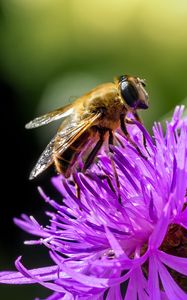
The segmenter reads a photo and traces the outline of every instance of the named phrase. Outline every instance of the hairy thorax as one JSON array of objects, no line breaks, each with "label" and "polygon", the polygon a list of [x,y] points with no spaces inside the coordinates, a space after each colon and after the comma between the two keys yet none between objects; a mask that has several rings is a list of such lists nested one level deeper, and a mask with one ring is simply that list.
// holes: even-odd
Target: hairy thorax
[{"label": "hairy thorax", "polygon": [[126,111],[124,104],[115,85],[111,83],[99,87],[101,88],[96,90],[98,91],[93,92],[89,100],[86,104],[85,114],[82,117],[84,118],[86,115],[93,114],[101,113],[101,117],[97,120],[95,125],[113,130],[119,127],[120,117],[121,113]]}]

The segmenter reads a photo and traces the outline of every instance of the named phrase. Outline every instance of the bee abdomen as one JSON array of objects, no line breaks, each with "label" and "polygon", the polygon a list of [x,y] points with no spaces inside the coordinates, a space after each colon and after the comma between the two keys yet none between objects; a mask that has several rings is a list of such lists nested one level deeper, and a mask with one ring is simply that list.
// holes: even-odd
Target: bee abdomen
[{"label": "bee abdomen", "polygon": [[85,150],[86,144],[88,143],[90,135],[90,131],[86,131],[66,149],[63,153],[59,154],[55,154],[53,159],[57,172],[60,173],[64,174],[65,177],[69,177],[72,172],[72,170],[74,167],[74,166],[78,164],[78,157],[83,150]]}]

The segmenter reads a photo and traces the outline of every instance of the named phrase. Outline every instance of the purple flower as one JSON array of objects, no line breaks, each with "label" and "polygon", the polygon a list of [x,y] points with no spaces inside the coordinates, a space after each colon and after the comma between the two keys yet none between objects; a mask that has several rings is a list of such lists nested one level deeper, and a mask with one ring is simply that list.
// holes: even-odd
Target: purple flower
[{"label": "purple flower", "polygon": [[[185,291],[187,284],[187,220],[186,199],[187,177],[187,119],[182,119],[183,107],[177,107],[175,111],[171,122],[166,122],[166,132],[165,135],[159,122],[153,126],[154,139],[150,136],[143,126],[138,123],[129,126],[129,130],[133,139],[148,159],[141,157],[133,146],[129,144],[120,132],[116,133],[116,137],[120,142],[118,146],[113,147],[110,155],[103,151],[100,155],[98,161],[86,174],[76,173],[73,179],[67,180],[60,175],[52,179],[53,184],[62,195],[62,202],[58,203],[54,200],[48,198],[42,189],[38,189],[46,202],[53,208],[52,212],[47,212],[50,222],[48,226],[42,227],[34,218],[23,215],[21,219],[15,219],[15,223],[27,232],[39,237],[39,239],[25,242],[27,244],[44,244],[49,250],[49,255],[53,261],[53,265],[38,269],[28,270],[22,263],[19,257],[15,263],[18,272],[0,272],[0,282],[10,284],[24,284],[37,283],[53,291],[53,295],[46,299],[82,300],[121,299],[128,300],[187,300],[187,295]],[[142,132],[146,138],[147,152],[142,142]],[[76,186],[80,188],[80,197],[77,197]]]}]

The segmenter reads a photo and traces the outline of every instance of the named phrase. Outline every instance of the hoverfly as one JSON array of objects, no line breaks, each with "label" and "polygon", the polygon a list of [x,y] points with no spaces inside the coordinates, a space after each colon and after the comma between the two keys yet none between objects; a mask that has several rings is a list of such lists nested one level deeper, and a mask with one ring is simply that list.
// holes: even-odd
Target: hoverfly
[{"label": "hoverfly", "polygon": [[131,112],[136,120],[141,121],[137,113],[137,109],[148,109],[148,95],[144,88],[145,86],[145,81],[137,77],[126,75],[118,77],[113,83],[106,83],[98,86],[87,93],[70,104],[41,116],[34,119],[25,126],[28,129],[35,128],[49,123],[62,118],[63,121],[54,137],[43,152],[31,173],[29,179],[33,179],[53,164],[55,165],[57,172],[62,173],[68,178],[77,167],[80,156],[84,161],[83,172],[90,167],[102,145],[106,140],[109,144],[113,144],[113,136],[116,129],[120,127],[123,132],[130,143],[134,145],[139,153],[142,154],[138,147],[131,139],[126,127],[126,123],[128,123],[127,113]]}]

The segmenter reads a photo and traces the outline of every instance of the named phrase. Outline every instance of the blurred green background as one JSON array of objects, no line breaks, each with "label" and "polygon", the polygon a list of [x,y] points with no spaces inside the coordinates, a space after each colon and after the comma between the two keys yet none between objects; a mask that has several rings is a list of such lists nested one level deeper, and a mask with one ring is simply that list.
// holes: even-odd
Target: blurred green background
[{"label": "blurred green background", "polygon": [[[150,129],[153,121],[158,119],[172,109],[177,103],[185,103],[187,92],[186,76],[187,72],[187,0],[159,0],[155,1],[143,0],[96,0],[92,1],[84,0],[1,0],[0,7],[0,69],[1,91],[1,125],[3,149],[3,157],[10,157],[2,167],[6,186],[7,182],[14,188],[6,196],[7,207],[4,203],[0,211],[2,244],[0,251],[0,268],[13,268],[13,260],[22,253],[27,257],[32,256],[28,261],[28,267],[41,266],[40,250],[26,249],[21,244],[25,237],[12,223],[12,217],[23,212],[39,215],[43,208],[43,203],[33,199],[38,197],[33,191],[40,182],[29,184],[27,178],[31,167],[54,131],[54,127],[50,126],[30,132],[24,132],[24,124],[35,116],[70,102],[80,95],[101,83],[113,80],[114,75],[130,74],[147,79],[147,89],[150,95],[150,109],[143,113],[144,122]],[[18,299],[32,299],[37,296],[44,297],[46,293],[44,289],[27,287],[8,287],[2,286],[0,290],[0,299],[12,299],[16,292]],[[42,254],[44,266],[47,258]],[[14,201],[19,198],[18,202]]]}]

